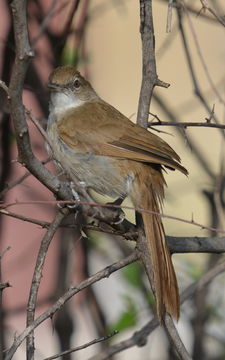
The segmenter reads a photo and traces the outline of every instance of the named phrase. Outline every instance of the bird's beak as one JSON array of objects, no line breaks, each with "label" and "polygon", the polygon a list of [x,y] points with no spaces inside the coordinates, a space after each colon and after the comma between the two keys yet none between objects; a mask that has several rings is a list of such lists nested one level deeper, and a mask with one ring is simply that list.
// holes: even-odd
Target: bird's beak
[{"label": "bird's beak", "polygon": [[60,86],[56,84],[50,83],[52,82],[50,82],[46,84],[47,88],[52,91],[59,91],[60,90]]}]

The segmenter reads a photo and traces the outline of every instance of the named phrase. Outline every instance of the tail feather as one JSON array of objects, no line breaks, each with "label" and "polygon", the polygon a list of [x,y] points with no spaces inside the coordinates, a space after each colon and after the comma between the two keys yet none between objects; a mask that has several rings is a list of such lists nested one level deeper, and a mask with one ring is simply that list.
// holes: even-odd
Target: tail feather
[{"label": "tail feather", "polygon": [[[160,216],[146,212],[142,212],[142,217],[144,225],[145,234],[149,251],[153,276],[153,282],[152,286],[155,294],[157,309],[157,313],[160,320],[162,320],[166,311],[172,315],[177,321],[179,318],[179,294],[176,276],[172,262],[170,252],[165,239],[165,235],[163,225]],[[133,198],[134,205],[158,213],[160,212],[160,203],[163,193],[163,183],[164,181],[161,173],[159,173],[161,182],[157,182],[156,188],[152,183],[141,195],[138,200],[137,198]],[[143,181],[139,188],[139,193],[141,188],[145,187]]]}]

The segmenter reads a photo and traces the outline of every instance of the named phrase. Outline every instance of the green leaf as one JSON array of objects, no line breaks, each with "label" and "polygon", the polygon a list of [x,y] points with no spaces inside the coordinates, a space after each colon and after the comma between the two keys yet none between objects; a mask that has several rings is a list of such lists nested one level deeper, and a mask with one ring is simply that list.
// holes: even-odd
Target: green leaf
[{"label": "green leaf", "polygon": [[142,283],[143,269],[140,263],[133,263],[128,266],[124,268],[122,272],[123,276],[127,281],[130,284],[136,288],[140,289],[142,287]]},{"label": "green leaf", "polygon": [[112,326],[108,329],[107,328],[107,332],[111,332],[115,330],[119,331],[120,332],[132,327],[134,327],[137,323],[137,312],[136,307],[134,302],[130,297],[126,296],[125,299],[126,310],[120,314],[118,318]]}]

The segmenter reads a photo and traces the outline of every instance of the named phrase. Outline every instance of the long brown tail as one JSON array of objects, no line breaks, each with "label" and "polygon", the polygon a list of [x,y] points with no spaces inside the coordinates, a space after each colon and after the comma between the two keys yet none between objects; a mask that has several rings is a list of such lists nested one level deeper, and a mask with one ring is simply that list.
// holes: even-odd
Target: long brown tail
[{"label": "long brown tail", "polygon": [[[177,321],[179,317],[180,308],[179,303],[179,292],[176,277],[169,250],[166,243],[164,229],[160,216],[147,212],[143,212],[142,215],[147,243],[149,251],[152,273],[153,271],[153,283],[152,285],[156,300],[157,308],[157,313],[160,320],[162,320],[165,314],[165,310],[173,316]],[[154,176],[149,178],[149,171],[148,174],[148,179],[140,177],[137,179],[136,197],[132,196],[132,200],[135,206],[158,213],[160,212],[160,202],[162,201],[163,195],[164,179],[162,174],[156,170]],[[140,196],[137,196],[137,190]]]}]

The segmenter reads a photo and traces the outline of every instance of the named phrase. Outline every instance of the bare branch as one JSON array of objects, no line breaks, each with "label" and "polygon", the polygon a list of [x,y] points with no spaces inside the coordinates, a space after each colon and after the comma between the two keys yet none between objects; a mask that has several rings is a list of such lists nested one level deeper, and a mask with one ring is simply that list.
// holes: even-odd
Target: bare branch
[{"label": "bare branch", "polygon": [[[72,204],[72,205],[76,204],[78,205],[87,206],[84,212],[87,216],[91,216],[97,219],[102,220],[106,222],[113,223],[113,219],[115,219],[118,214],[112,209],[121,209],[134,210],[139,213],[147,213],[157,215],[164,218],[177,221],[198,227],[202,229],[209,230],[214,232],[223,233],[225,232],[225,230],[208,226],[197,222],[192,219],[190,220],[184,219],[174,216],[161,213],[155,211],[137,207],[123,205],[119,205],[107,203],[101,203],[85,201],[69,200],[54,200],[44,201],[24,201],[9,203],[0,203],[0,210],[8,208],[12,206],[20,205],[49,204],[66,204],[64,205]],[[103,213],[99,210],[99,211],[96,209],[104,208],[109,209]],[[94,209],[93,211],[90,209]]]},{"label": "bare branch", "polygon": [[54,9],[58,1],[59,0],[52,0],[51,5],[50,3],[49,9],[48,9],[40,27],[39,31],[33,39],[31,43],[32,47],[34,48],[37,42],[44,33],[46,29],[53,14]]},{"label": "bare branch", "polygon": [[208,4],[206,0],[200,0],[202,5],[202,10],[203,10],[207,9],[215,18],[218,22],[224,26],[225,26],[225,20],[216,13]]},{"label": "bare branch", "polygon": [[[15,180],[5,186],[5,187],[0,193],[0,199],[2,199],[8,191],[15,187],[16,186],[20,184],[29,177],[31,176],[31,174],[28,170],[24,175],[21,176]],[[48,157],[46,160],[42,161],[43,166],[44,165],[46,164],[50,161]]]},{"label": "bare branch", "polygon": [[157,74],[156,70],[155,51],[155,44],[154,31],[152,11],[152,0],[140,0],[140,30],[142,42],[142,82],[140,94],[139,99],[138,109],[137,122],[141,127],[147,128],[149,107],[152,96],[153,90],[156,85],[166,87],[170,85],[159,80]]},{"label": "bare branch", "polygon": [[45,360],[51,360],[55,359],[64,355],[70,354],[77,351],[82,350],[90,346],[109,339],[119,333],[117,332],[119,331],[115,331],[110,334],[93,340],[89,342],[75,348],[73,348],[69,350],[64,351],[55,355],[44,359]]},{"label": "bare branch", "polygon": [[173,126],[182,128],[186,129],[188,127],[199,127],[216,128],[225,130],[225,125],[221,124],[217,124],[209,122],[170,122],[158,120],[158,121],[149,122],[148,125],[148,127],[157,126]]},{"label": "bare branch", "polygon": [[181,339],[178,334],[177,330],[170,315],[168,314],[166,314],[165,318],[165,322],[164,326],[173,345],[176,350],[178,355],[181,360],[191,360],[191,357],[187,351]]},{"label": "bare branch", "polygon": [[[214,25],[217,21],[217,19],[216,19],[211,16],[210,16],[206,13],[202,11],[199,11],[195,6],[188,2],[185,5],[189,12],[197,16],[201,17],[201,19],[206,20],[207,22],[214,23]],[[160,1],[165,3],[166,6],[168,4],[168,0],[160,0]],[[180,1],[178,0],[175,1],[180,4]]]},{"label": "bare branch", "polygon": [[[203,169],[212,180],[215,178],[215,175],[209,164],[208,159],[204,155],[199,149],[197,144],[185,133],[186,138],[189,145],[192,150],[192,152],[195,156],[202,167]],[[160,97],[156,94],[154,94],[154,99],[156,102],[161,108],[168,118],[174,123],[179,123],[177,117],[171,107]],[[177,131],[178,131],[180,136],[184,137],[184,132],[182,128],[176,127]]]},{"label": "bare branch", "polygon": [[52,317],[56,311],[58,311],[65,303],[67,301],[73,296],[89,286],[100,280],[104,278],[108,278],[111,274],[120,269],[137,260],[139,258],[135,250],[132,254],[121,260],[113,264],[108,266],[102,270],[91,276],[87,279],[81,282],[79,285],[71,286],[69,290],[54,303],[50,308],[35,319],[32,324],[31,324],[19,335],[15,337],[12,345],[6,353],[5,360],[10,360],[13,356],[20,345],[33,330],[48,318]]},{"label": "bare branch", "polygon": [[[169,247],[172,254],[179,253],[214,253],[219,254],[225,252],[225,237],[183,237],[165,236]],[[139,232],[135,231],[126,233],[126,231],[118,230],[112,226],[103,226],[104,223],[100,223],[99,225],[87,224],[83,225],[83,230],[92,230],[106,233],[126,239],[136,241]],[[0,210],[0,214],[3,214],[24,221],[39,225],[43,228],[49,228],[51,223],[44,221],[32,218],[25,217],[25,216],[4,210]],[[65,225],[61,224],[60,227],[78,228],[76,224],[69,224]],[[134,224],[129,224],[130,227]],[[134,226],[134,230],[136,229]]]},{"label": "bare branch", "polygon": [[173,0],[168,0],[168,5],[167,16],[166,31],[167,33],[171,32],[172,22],[172,16],[173,4]]},{"label": "bare branch", "polygon": [[[179,3],[181,4],[177,6],[177,11],[179,27],[183,46],[188,65],[188,66],[192,81],[195,95],[197,96],[204,107],[210,116],[212,115],[211,109],[206,100],[200,88],[195,69],[194,68],[193,61],[191,55],[190,49],[188,45],[187,39],[185,31],[183,24],[182,12],[183,8],[185,11],[185,6],[179,6],[183,4]],[[216,123],[220,123],[219,122],[217,118],[214,113],[213,117]],[[224,137],[224,133],[222,133],[223,135]]]},{"label": "bare branch", "polygon": [[10,111],[13,122],[17,141],[19,157],[18,158],[20,162],[26,166],[29,171],[59,197],[65,199],[71,199],[71,193],[68,188],[53,175],[50,172],[34,155],[32,151],[28,129],[25,117],[25,110],[23,106],[22,97],[23,85],[25,77],[30,61],[34,54],[30,46],[28,36],[27,17],[26,10],[27,4],[26,0],[13,0],[11,4],[14,27],[14,32],[16,51],[16,55],[9,86],[9,93]]},{"label": "bare branch", "polygon": [[[199,58],[206,76],[211,87],[213,91],[221,103],[223,103],[223,105],[225,105],[225,101],[224,100],[221,96],[214,83],[212,78],[210,74],[203,55],[201,50],[199,42],[192,22],[189,13],[184,5],[183,5],[188,22],[192,35]],[[206,1],[204,0],[199,0],[202,1]],[[214,115],[213,111],[212,114],[213,115]]]},{"label": "bare branch", "polygon": [[[37,259],[33,275],[32,282],[30,289],[29,298],[27,308],[27,326],[33,323],[35,315],[35,311],[37,303],[37,297],[41,279],[42,277],[42,273],[45,260],[49,246],[54,235],[59,226],[63,219],[69,212],[68,208],[64,208],[63,211],[58,211],[53,222],[51,224],[45,235],[42,240]],[[34,359],[34,348],[35,350],[34,341],[34,335],[32,331],[27,337],[27,359]]]},{"label": "bare branch", "polygon": [[217,254],[224,253],[225,251],[225,237],[178,237],[168,236],[166,237],[171,253],[191,253],[189,252],[198,253],[213,253]]},{"label": "bare branch", "polygon": [[[107,360],[112,356],[118,353],[134,346],[144,346],[150,333],[154,331],[159,324],[157,317],[155,317],[150,321],[143,327],[139,330],[134,333],[131,337],[116,344],[108,347],[107,349],[88,359],[90,360]],[[193,296],[195,292],[201,289],[209,284],[214,278],[220,274],[225,271],[225,262],[217,265],[212,269],[202,276],[202,278],[189,286],[185,289],[181,295],[181,304],[189,298]]]}]

